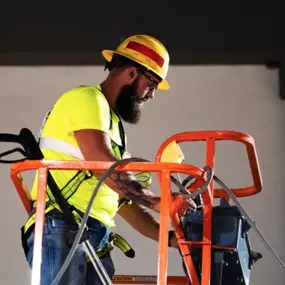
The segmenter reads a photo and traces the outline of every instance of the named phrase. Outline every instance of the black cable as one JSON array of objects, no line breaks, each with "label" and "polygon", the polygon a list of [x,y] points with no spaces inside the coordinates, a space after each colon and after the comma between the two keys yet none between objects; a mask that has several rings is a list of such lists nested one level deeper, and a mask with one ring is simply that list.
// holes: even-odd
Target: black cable
[{"label": "black cable", "polygon": [[208,174],[206,180],[203,186],[195,191],[196,192],[190,193],[185,187],[185,186],[188,182],[194,178],[195,177],[190,176],[186,177],[182,184],[174,177],[171,174],[171,181],[179,188],[181,196],[182,196],[185,198],[195,199],[198,195],[200,195],[207,189],[213,178],[214,174],[214,172],[212,168],[208,166],[206,166],[201,169],[205,170]]},{"label": "black cable", "polygon": [[223,188],[233,201],[240,210],[242,214],[251,227],[254,229],[258,236],[265,245],[267,248],[273,255],[277,260],[281,267],[285,270],[285,265],[269,243],[265,238],[246,212],[241,205],[236,197],[232,192],[225,184],[225,183],[216,176],[214,175],[213,179]]}]

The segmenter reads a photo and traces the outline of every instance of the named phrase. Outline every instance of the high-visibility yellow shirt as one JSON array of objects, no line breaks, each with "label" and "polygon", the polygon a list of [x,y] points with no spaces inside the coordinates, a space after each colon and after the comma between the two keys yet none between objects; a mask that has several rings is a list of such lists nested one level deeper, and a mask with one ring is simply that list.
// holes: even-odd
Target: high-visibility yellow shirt
[{"label": "high-visibility yellow shirt", "polygon": [[[74,136],[74,131],[85,129],[94,129],[99,130],[108,134],[111,140],[114,154],[118,159],[122,158],[121,153],[119,148],[123,146],[119,125],[120,118],[111,110],[107,101],[102,92],[100,85],[96,86],[80,86],[70,90],[63,94],[57,101],[45,119],[40,134],[40,142],[48,138],[54,139],[58,144],[53,145],[54,149],[45,147],[40,144],[45,160],[78,160],[78,158],[66,153],[67,148],[63,147],[58,151],[57,146],[63,143],[76,150],[80,150]],[[58,186],[64,196],[68,198],[68,203],[72,205],[80,211],[85,212],[87,206],[90,198],[98,182],[97,178],[93,176],[83,181],[77,189],[68,187],[64,188],[67,183],[75,176],[78,170],[52,170],[50,172]],[[90,212],[90,216],[98,220],[109,227],[115,226],[114,217],[118,209],[119,195],[106,185],[102,184],[95,199]],[[38,173],[36,172],[35,180],[31,192],[31,197],[34,202],[37,198]],[[26,229],[35,222],[35,215],[30,217],[25,226]],[[54,203],[47,208],[47,212],[53,209],[56,204]],[[50,197],[47,196],[47,202]]]}]

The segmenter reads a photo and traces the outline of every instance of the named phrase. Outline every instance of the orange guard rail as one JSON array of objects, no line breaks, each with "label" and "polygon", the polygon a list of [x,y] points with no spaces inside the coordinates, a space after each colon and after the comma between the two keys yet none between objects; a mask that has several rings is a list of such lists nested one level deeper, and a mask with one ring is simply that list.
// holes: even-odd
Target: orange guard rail
[{"label": "orange guard rail", "polygon": [[[159,178],[161,189],[161,201],[160,228],[158,250],[157,276],[116,275],[113,279],[114,284],[156,284],[160,285],[173,284],[188,284],[188,279],[183,276],[167,276],[168,258],[168,242],[169,220],[170,218],[178,240],[179,245],[186,268],[187,272],[191,279],[192,285],[209,285],[211,270],[211,248],[214,247],[211,243],[212,223],[212,215],[213,199],[223,197],[228,198],[223,189],[214,189],[213,180],[206,190],[202,194],[204,202],[204,209],[203,240],[200,242],[185,241],[184,234],[179,221],[179,214],[184,198],[182,197],[173,201],[170,189],[171,182],[170,177],[171,173],[181,173],[192,176],[197,179],[188,190],[191,192],[195,191],[205,183],[206,179],[204,170],[193,165],[169,162],[160,162],[164,149],[172,142],[206,141],[206,165],[214,169],[215,163],[215,147],[216,141],[236,141],[245,145],[247,152],[253,180],[253,185],[245,188],[231,188],[236,197],[245,197],[259,193],[262,189],[262,183],[258,161],[253,138],[243,133],[231,131],[195,131],[193,132],[186,132],[177,134],[167,139],[160,147],[156,156],[155,162],[133,162],[122,165],[116,169],[120,171],[141,171],[156,172]],[[47,181],[47,170],[82,170],[87,169],[96,171],[101,170],[106,170],[114,163],[104,162],[76,161],[36,161],[28,160],[13,164],[11,168],[11,178],[26,210],[29,213],[32,207],[29,194],[23,181],[21,173],[25,171],[39,169],[38,201],[37,199],[36,215],[34,253],[34,259],[32,271],[32,285],[40,285],[41,258],[42,254],[41,250],[45,213],[45,205]],[[191,247],[202,246],[202,274],[200,282],[196,273],[191,256]],[[225,250],[235,250],[231,248],[222,248]]]}]

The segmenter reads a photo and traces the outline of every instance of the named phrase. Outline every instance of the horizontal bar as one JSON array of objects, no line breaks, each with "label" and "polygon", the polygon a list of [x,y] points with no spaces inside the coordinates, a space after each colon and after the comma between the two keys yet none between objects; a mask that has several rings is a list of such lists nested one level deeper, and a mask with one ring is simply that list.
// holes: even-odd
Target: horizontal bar
[{"label": "horizontal bar", "polygon": [[[200,141],[206,141],[210,140],[219,141],[234,141],[242,143],[246,146],[247,153],[252,175],[253,181],[254,184],[248,187],[238,188],[230,188],[236,197],[244,197],[257,194],[262,191],[262,180],[257,155],[256,153],[254,139],[250,136],[244,133],[233,131],[217,130],[215,131],[198,131],[184,132],[176,134],[170,137],[163,142],[157,152],[155,161],[160,161],[162,154],[164,150],[171,142],[176,141],[176,143]],[[214,198],[228,197],[223,189],[214,189]]]},{"label": "horizontal bar", "polygon": [[209,139],[213,139],[219,141],[238,141],[238,142],[254,144],[254,139],[250,136],[244,133],[240,132],[232,131],[221,130],[217,130],[215,131],[197,131],[183,132],[173,135],[166,140],[161,146],[158,152],[159,153],[160,153],[160,149],[163,149],[165,144],[166,145],[170,143],[170,142],[176,140],[179,144],[180,142],[193,141],[206,141]]},{"label": "horizontal bar", "polygon": [[[153,275],[115,275],[112,280],[114,284],[157,284],[157,276]],[[167,279],[167,284],[178,285],[188,285],[189,283],[188,278],[185,276],[168,276]]]},{"label": "horizontal bar", "polygon": [[217,245],[213,245],[210,244],[212,243],[206,242],[201,241],[203,242],[184,241],[180,241],[179,243],[185,245],[183,244],[188,245],[194,247],[202,247],[204,245],[212,245],[210,246],[213,248],[218,249],[219,249],[227,251],[237,251],[237,249],[236,248],[221,246]]},{"label": "horizontal bar", "polygon": [[[113,162],[87,161],[66,161],[44,160],[28,160],[23,162],[19,162],[12,165],[11,170],[11,176],[14,176],[21,172],[31,170],[35,170],[40,168],[45,167],[51,170],[83,170],[104,171],[108,170],[114,163]],[[195,166],[187,164],[170,163],[154,162],[129,162],[125,164],[117,167],[116,170],[121,171],[141,171],[158,172],[167,170],[171,172],[176,172],[193,175],[204,180],[201,176],[204,174],[204,170]]]}]

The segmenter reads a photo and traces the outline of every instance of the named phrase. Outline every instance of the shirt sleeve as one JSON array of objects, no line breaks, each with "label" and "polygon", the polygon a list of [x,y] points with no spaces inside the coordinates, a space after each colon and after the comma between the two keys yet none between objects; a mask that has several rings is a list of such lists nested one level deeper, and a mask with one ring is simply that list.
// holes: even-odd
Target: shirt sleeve
[{"label": "shirt sleeve", "polygon": [[110,125],[110,108],[106,99],[102,93],[98,90],[92,87],[79,87],[70,91],[65,98],[65,110],[67,118],[67,122],[69,127],[70,133],[77,130],[88,129],[94,129],[102,131],[108,133]]}]

